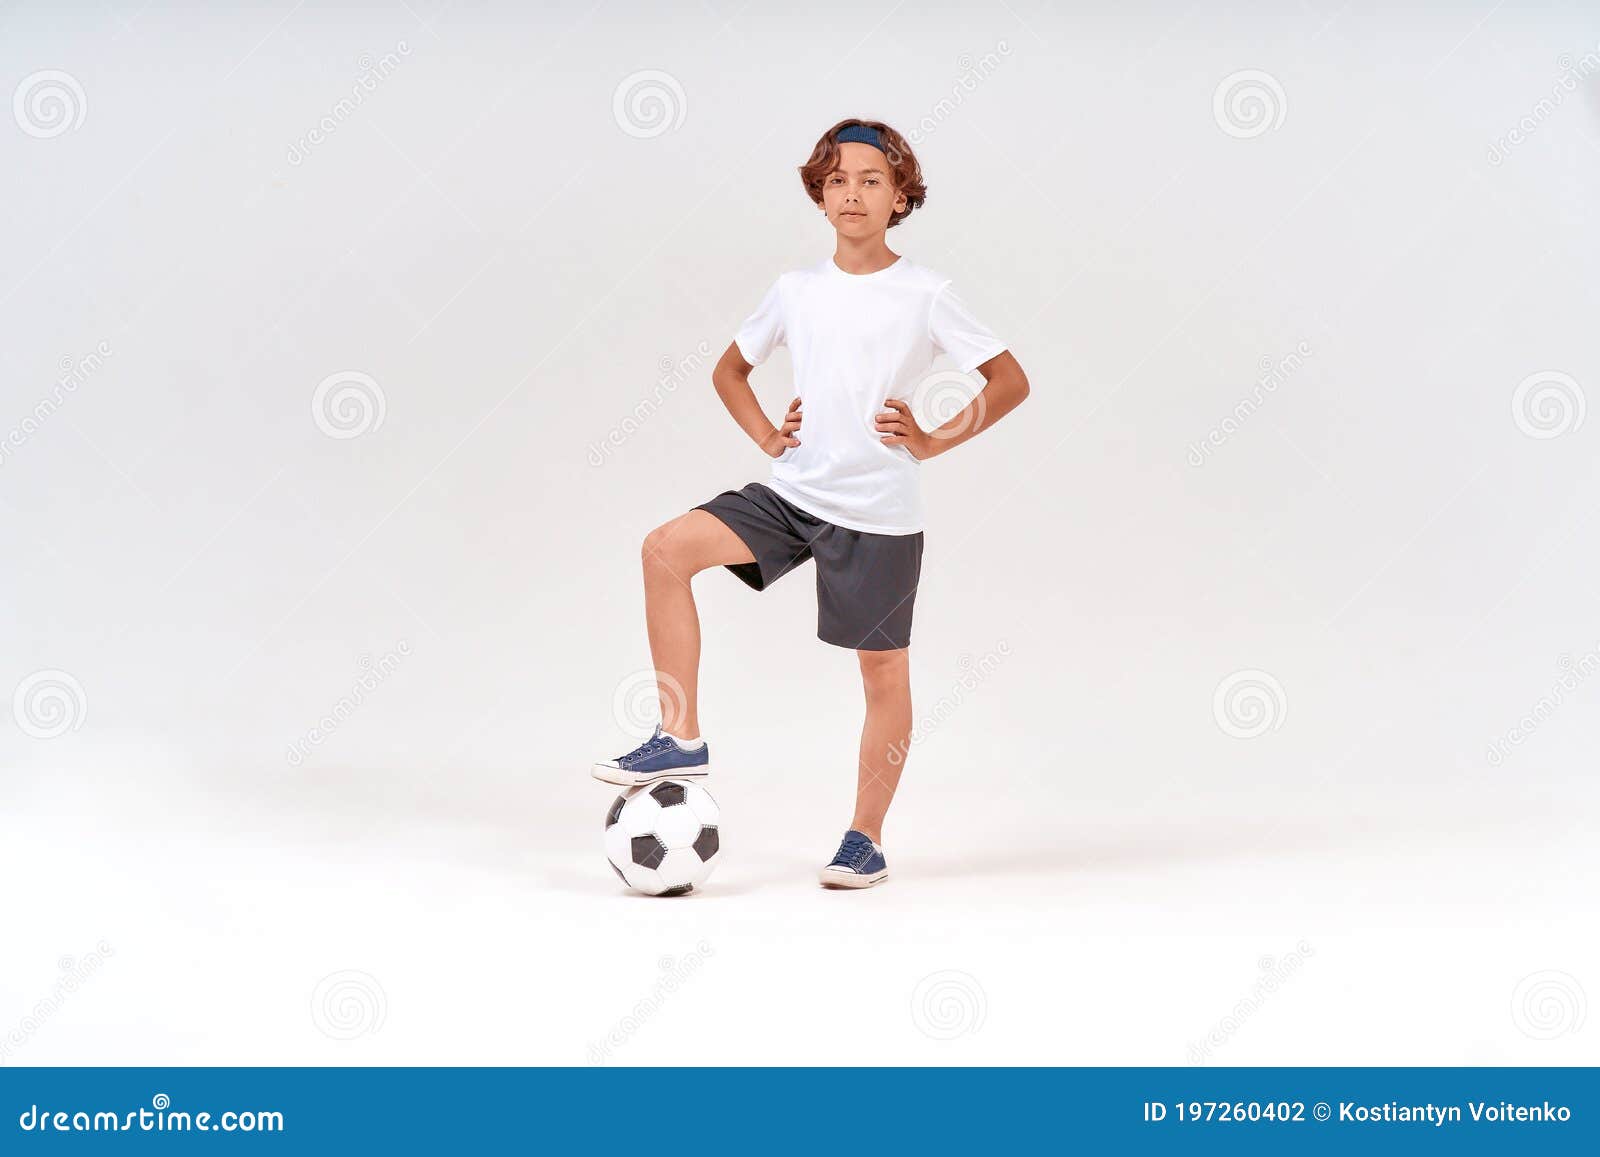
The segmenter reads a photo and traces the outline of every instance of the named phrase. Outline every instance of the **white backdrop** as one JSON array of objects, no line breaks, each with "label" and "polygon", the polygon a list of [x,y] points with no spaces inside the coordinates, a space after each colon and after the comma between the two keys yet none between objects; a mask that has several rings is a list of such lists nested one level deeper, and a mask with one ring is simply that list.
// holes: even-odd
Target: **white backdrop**
[{"label": "white backdrop", "polygon": [[[1600,1063],[1586,1001],[1600,983],[1593,913],[1600,642],[1594,269],[1600,256],[1600,23],[1583,3],[1038,4],[390,3],[333,6],[278,0],[243,11],[158,3],[12,4],[0,17],[4,261],[0,263],[0,510],[6,547],[0,645],[0,858],[14,914],[0,943],[0,1062],[832,1062],[995,1063]],[[704,893],[675,902],[624,895],[599,850],[606,794],[586,769],[649,731],[638,544],[649,527],[767,470],[711,391],[708,370],[777,272],[823,259],[834,239],[795,175],[819,133],[845,115],[885,119],[913,137],[930,193],[890,247],[946,274],[1019,357],[1034,391],[1015,415],[922,471],[931,515],[912,653],[919,738],[884,836],[896,877],[866,895],[824,894],[813,881],[848,820],[862,698],[853,655],[817,642],[810,568],[758,596],[720,570],[695,581],[705,629],[702,723],[715,754],[727,860]],[[753,378],[773,415],[791,396],[786,353]]]}]

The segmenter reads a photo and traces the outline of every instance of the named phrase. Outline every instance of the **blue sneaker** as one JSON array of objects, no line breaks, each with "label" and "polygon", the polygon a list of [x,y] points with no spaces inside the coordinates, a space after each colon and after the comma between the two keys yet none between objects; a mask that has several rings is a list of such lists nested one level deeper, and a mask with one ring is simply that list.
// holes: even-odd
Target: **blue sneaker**
[{"label": "blue sneaker", "polygon": [[592,767],[592,777],[608,783],[626,786],[636,786],[670,778],[694,778],[709,775],[709,746],[703,742],[694,749],[684,748],[670,736],[664,734],[658,723],[652,736],[632,751],[612,759],[595,763]]},{"label": "blue sneaker", "polygon": [[888,876],[886,861],[882,848],[860,831],[851,828],[845,835],[839,849],[831,863],[820,870],[819,879],[824,886],[849,888],[863,888],[875,886]]}]

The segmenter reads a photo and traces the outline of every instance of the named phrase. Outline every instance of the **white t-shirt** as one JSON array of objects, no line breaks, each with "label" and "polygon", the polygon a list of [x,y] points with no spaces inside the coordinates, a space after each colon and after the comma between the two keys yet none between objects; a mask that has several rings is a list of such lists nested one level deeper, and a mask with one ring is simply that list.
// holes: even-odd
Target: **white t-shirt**
[{"label": "white t-shirt", "polygon": [[796,395],[802,400],[802,422],[796,436],[802,445],[787,448],[774,460],[768,485],[780,496],[819,519],[854,530],[895,535],[916,533],[924,528],[918,462],[904,446],[882,443],[874,422],[886,398],[909,400],[942,352],[965,374],[1008,347],[975,317],[951,288],[951,280],[901,257],[892,265],[869,274],[847,274],[829,257],[814,267],[783,273],[768,290],[758,309],[743,322],[734,341],[751,366],[762,364],[779,345],[791,350]]}]

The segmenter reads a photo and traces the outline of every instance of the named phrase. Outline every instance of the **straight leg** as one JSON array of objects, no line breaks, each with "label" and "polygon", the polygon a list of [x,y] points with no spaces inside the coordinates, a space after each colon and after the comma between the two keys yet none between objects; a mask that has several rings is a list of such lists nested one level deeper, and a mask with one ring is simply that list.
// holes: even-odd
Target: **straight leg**
[{"label": "straight leg", "polygon": [[900,649],[884,651],[858,651],[865,694],[866,710],[860,748],[856,808],[851,826],[881,845],[881,828],[897,787],[910,744],[912,717],[908,650]]}]

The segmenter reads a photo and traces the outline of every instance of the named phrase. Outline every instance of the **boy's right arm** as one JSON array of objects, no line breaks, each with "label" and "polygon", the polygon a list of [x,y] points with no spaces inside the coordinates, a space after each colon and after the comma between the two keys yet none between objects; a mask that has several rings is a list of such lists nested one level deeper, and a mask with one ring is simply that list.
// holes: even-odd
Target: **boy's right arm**
[{"label": "boy's right arm", "polygon": [[797,446],[801,443],[794,435],[801,423],[801,407],[799,398],[792,399],[780,428],[775,428],[762,411],[749,382],[749,375],[753,368],[740,353],[737,343],[731,343],[712,372],[713,384],[721,400],[738,425],[768,456],[776,458],[788,447]]}]

